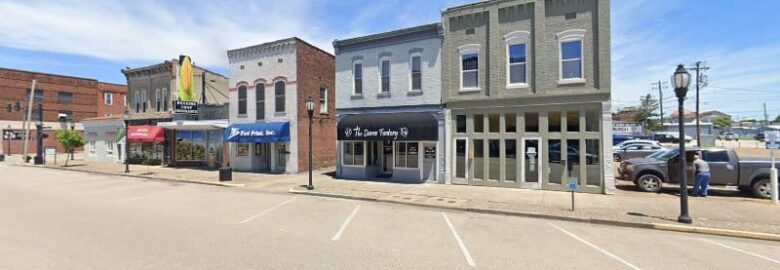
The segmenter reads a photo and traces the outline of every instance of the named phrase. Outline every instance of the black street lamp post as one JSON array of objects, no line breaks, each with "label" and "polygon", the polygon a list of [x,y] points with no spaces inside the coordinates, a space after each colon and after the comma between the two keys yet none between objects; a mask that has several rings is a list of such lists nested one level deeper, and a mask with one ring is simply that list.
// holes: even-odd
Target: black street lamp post
[{"label": "black street lamp post", "polygon": [[674,85],[674,89],[678,102],[678,120],[679,138],[680,176],[680,194],[681,212],[677,222],[688,224],[692,224],[692,220],[688,212],[687,172],[687,158],[685,146],[685,140],[684,105],[685,97],[687,93],[690,82],[690,75],[681,63],[676,70],[672,77],[672,81]]},{"label": "black street lamp post", "polygon": [[309,150],[308,165],[308,182],[307,189],[312,190],[314,189],[312,181],[312,160],[313,156],[312,149],[313,149],[312,144],[312,129],[313,119],[314,103],[311,96],[306,99],[306,103],[305,103],[309,119],[308,134],[309,138],[308,145]]},{"label": "black street lamp post", "polygon": [[124,144],[125,150],[125,162],[124,160],[125,166],[125,173],[129,173],[130,172],[129,167],[129,152],[130,154],[129,147],[130,149],[129,144],[130,143],[129,138],[129,115],[127,109],[124,113],[123,117],[125,128],[125,146]]},{"label": "black street lamp post", "polygon": [[43,121],[42,123],[43,114],[42,103],[38,103],[38,120],[36,124],[37,133],[36,144],[36,156],[34,159],[34,164],[39,165],[44,164],[43,149]]}]

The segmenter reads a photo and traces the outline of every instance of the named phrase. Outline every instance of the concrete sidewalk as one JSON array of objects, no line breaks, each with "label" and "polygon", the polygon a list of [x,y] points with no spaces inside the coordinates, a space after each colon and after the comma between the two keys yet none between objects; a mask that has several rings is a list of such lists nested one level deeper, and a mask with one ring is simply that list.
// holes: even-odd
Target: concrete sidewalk
[{"label": "concrete sidewalk", "polygon": [[763,239],[780,240],[780,206],[772,205],[769,201],[731,195],[702,198],[690,197],[690,212],[694,222],[692,226],[680,226],[676,221],[679,210],[679,198],[672,190],[658,194],[632,191],[633,187],[630,183],[620,181],[615,195],[575,193],[575,211],[571,211],[571,194],[566,192],[438,184],[409,184],[333,179],[332,170],[317,171],[314,175],[315,190],[309,191],[304,188],[308,178],[306,173],[290,175],[233,172],[233,181],[218,182],[218,172],[194,169],[172,168],[157,166],[131,165],[131,174],[124,174],[124,164],[82,161],[77,159],[64,168],[59,165],[46,165],[50,168],[174,181],[245,188],[259,191],[280,193],[289,192],[300,194],[377,201],[456,210],[579,221],[627,226],[668,229],[691,232],[702,232],[706,227],[717,230],[712,234],[731,235]]}]

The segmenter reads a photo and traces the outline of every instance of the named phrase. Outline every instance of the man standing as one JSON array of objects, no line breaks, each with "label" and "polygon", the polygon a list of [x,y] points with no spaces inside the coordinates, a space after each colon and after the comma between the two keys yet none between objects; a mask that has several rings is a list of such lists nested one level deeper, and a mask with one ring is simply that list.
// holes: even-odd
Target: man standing
[{"label": "man standing", "polygon": [[708,193],[707,191],[710,179],[710,168],[707,162],[700,158],[700,153],[695,155],[693,165],[694,169],[695,181],[694,186],[692,192],[692,196],[698,196],[707,197]]}]

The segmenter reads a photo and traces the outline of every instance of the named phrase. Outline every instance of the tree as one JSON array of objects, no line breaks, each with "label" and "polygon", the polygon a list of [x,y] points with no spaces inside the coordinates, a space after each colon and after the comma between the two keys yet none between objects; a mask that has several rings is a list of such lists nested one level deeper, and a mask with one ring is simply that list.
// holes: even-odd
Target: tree
[{"label": "tree", "polygon": [[780,123],[780,115],[779,115],[771,122],[774,123]]},{"label": "tree", "polygon": [[[66,153],[73,154],[76,148],[84,146],[85,143],[82,138],[77,131],[68,129],[67,129],[56,132],[56,138],[58,142],[64,149]],[[68,160],[66,157],[66,161],[64,166],[68,166]]]},{"label": "tree", "polygon": [[718,129],[722,130],[731,126],[733,121],[732,120],[730,116],[721,116],[723,117],[716,118],[713,123]]},{"label": "tree", "polygon": [[660,109],[658,100],[653,97],[653,96],[649,94],[640,98],[640,105],[636,109],[633,117],[633,121],[641,124],[645,133],[652,131],[659,130],[663,127],[658,120],[659,114],[655,112]]}]

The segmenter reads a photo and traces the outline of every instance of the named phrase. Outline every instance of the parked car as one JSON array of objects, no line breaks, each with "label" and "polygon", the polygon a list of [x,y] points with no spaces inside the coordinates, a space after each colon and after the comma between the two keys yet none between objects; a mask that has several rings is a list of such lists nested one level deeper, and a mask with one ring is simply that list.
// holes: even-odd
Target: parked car
[{"label": "parked car", "polygon": [[754,136],[755,140],[757,140],[763,142],[765,139],[765,135],[762,131],[762,133],[759,133]]},{"label": "parked car", "polygon": [[718,137],[722,140],[730,141],[734,140],[735,141],[739,141],[739,139],[737,135],[731,132],[723,132],[725,133],[721,133]]},{"label": "parked car", "polygon": [[[664,143],[678,143],[679,141],[679,134],[675,132],[658,132],[653,135],[652,139],[659,142]],[[690,143],[692,141],[692,137],[685,135],[684,138],[686,143]]]},{"label": "parked car", "polygon": [[657,141],[643,140],[635,140],[633,141],[628,141],[623,144],[619,146],[613,147],[613,159],[618,162],[629,159],[638,158],[642,158],[647,156],[660,150],[665,149]]},{"label": "parked car", "polygon": [[[736,186],[742,191],[750,191],[755,197],[767,199],[771,197],[769,170],[772,162],[767,158],[739,158],[735,151],[730,149],[695,149],[687,149],[685,155],[689,169],[692,163],[694,154],[701,153],[701,157],[710,164],[711,178],[710,185],[717,186]],[[618,169],[618,174],[620,178],[633,181],[640,190],[650,192],[660,192],[663,183],[678,183],[681,175],[679,165],[680,160],[679,149],[668,149],[653,154],[645,158],[625,160],[621,163]],[[689,184],[693,184],[693,170],[687,170]]]}]

